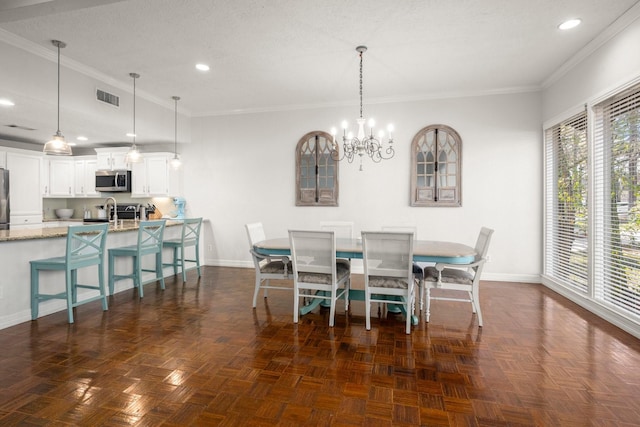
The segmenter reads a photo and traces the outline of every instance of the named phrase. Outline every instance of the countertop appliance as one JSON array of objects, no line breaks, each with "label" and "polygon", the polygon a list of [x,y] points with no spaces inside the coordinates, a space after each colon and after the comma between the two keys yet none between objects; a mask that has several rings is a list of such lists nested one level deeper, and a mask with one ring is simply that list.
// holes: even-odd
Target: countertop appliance
[{"label": "countertop appliance", "polygon": [[8,230],[9,228],[10,215],[9,180],[9,171],[5,169],[0,168],[0,230]]},{"label": "countertop appliance", "polygon": [[131,171],[127,170],[97,170],[95,173],[95,185],[96,191],[113,192],[131,192]]}]

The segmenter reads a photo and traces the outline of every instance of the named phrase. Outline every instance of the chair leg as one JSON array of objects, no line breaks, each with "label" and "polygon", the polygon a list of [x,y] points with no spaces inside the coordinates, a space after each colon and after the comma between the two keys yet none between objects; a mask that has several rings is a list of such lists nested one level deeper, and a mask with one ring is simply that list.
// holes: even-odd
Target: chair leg
[{"label": "chair leg", "polygon": [[[160,250],[156,255],[156,274],[157,280],[159,280],[161,285],[161,289],[164,290],[165,288],[165,284],[163,271],[162,262],[162,253]],[[183,278],[184,276],[184,270],[183,272]]]},{"label": "chair leg", "polygon": [[177,253],[177,247],[174,247],[173,250],[173,265],[174,275],[177,275],[178,260]]},{"label": "chair leg", "polygon": [[31,262],[31,273],[30,277],[31,287],[31,312],[32,320],[36,320],[38,316],[39,310],[39,271],[35,265]]},{"label": "chair leg", "polygon": [[185,254],[185,250],[184,246],[181,246],[180,253],[180,258],[179,258],[181,266],[183,282],[187,282],[186,275],[186,268]]},{"label": "chair leg", "polygon": [[336,288],[331,291],[330,302],[329,326],[329,327],[333,327],[335,322],[335,318],[336,304],[337,300],[336,297],[338,289]]},{"label": "chair leg", "polygon": [[73,309],[74,305],[73,298],[73,290],[75,287],[74,283],[72,283],[72,275],[73,277],[72,271],[67,269],[65,273],[66,298],[67,302],[68,320],[70,324],[74,323],[73,314]]},{"label": "chair leg", "polygon": [[72,294],[72,300],[74,307],[77,303],[77,270],[71,270],[71,288],[70,290]]},{"label": "chair leg", "polygon": [[261,280],[258,272],[256,272],[255,287],[253,299],[253,308],[256,308],[257,304],[257,298],[259,293]]},{"label": "chair leg", "polygon": [[425,312],[425,319],[426,323],[428,323],[430,318],[430,306],[431,302],[430,293],[430,286],[429,286],[425,284],[425,305],[426,303]]},{"label": "chair leg", "polygon": [[365,324],[366,330],[370,330],[371,328],[371,296],[369,291],[365,289]]},{"label": "chair leg", "polygon": [[108,279],[109,295],[113,295],[114,293],[114,272],[115,256],[111,253],[109,253],[108,260]]},{"label": "chair leg", "polygon": [[139,298],[143,298],[144,294],[142,282],[142,276],[141,261],[139,256],[133,256],[133,260],[134,282],[134,288],[137,287],[139,294]]},{"label": "chair leg", "polygon": [[472,304],[474,308],[474,312],[478,313],[477,314],[479,327],[482,327],[483,325],[482,313],[481,312],[479,300],[479,293],[480,292],[477,291],[473,292],[471,297],[472,299]]},{"label": "chair leg", "polygon": [[199,246],[197,243],[195,246],[195,259],[197,270],[198,277],[201,277],[200,256],[199,258]]},{"label": "chair leg", "polygon": [[107,301],[105,288],[104,283],[104,267],[102,262],[101,261],[98,265],[98,285],[100,294],[102,298],[102,305],[103,311],[107,311],[108,309],[108,305]]},{"label": "chair leg", "polygon": [[294,297],[293,318],[293,323],[298,323],[299,315],[299,297],[300,299],[299,291],[297,286],[295,286],[294,289]]}]

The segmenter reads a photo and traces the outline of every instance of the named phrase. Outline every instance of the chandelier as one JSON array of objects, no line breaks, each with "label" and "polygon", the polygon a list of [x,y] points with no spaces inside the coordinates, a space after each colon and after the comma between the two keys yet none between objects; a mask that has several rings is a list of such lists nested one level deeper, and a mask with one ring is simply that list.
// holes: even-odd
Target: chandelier
[{"label": "chandelier", "polygon": [[72,156],[72,149],[65,139],[60,130],[60,49],[66,47],[66,43],[56,40],[52,40],[52,44],[57,47],[58,69],[58,79],[57,86],[58,90],[57,105],[57,130],[53,137],[50,141],[46,142],[43,148],[44,155],[49,155]]},{"label": "chandelier", "polygon": [[[391,159],[395,153],[393,146],[393,140],[392,133],[394,129],[392,124],[387,125],[388,137],[387,148],[383,148],[383,142],[385,135],[384,129],[379,131],[377,137],[374,134],[375,121],[371,119],[367,122],[363,116],[363,53],[367,51],[367,46],[359,46],[355,49],[359,54],[360,59],[359,72],[360,117],[357,120],[358,127],[357,134],[354,136],[353,132],[348,131],[348,123],[345,119],[342,123],[343,134],[342,139],[342,155],[339,154],[340,149],[335,140],[337,131],[335,127],[331,129],[332,141],[331,155],[334,160],[342,160],[346,158],[349,163],[352,163],[356,155],[360,158],[360,166],[359,170],[363,171],[362,160],[365,154],[376,163],[385,160]],[[365,131],[365,122],[368,127],[368,132]]]}]

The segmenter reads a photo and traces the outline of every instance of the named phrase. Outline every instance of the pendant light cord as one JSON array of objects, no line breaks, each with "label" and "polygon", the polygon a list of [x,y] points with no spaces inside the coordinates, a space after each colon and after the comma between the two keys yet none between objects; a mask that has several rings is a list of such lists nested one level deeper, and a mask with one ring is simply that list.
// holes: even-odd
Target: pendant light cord
[{"label": "pendant light cord", "polygon": [[360,60],[360,66],[359,83],[360,105],[360,118],[363,118],[363,52],[361,51],[359,52]]},{"label": "pendant light cord", "polygon": [[134,86],[133,89],[133,143],[135,147],[136,137],[136,77],[134,74],[133,79]]},{"label": "pendant light cord", "polygon": [[57,78],[57,134],[60,134],[60,46],[58,43],[57,48],[57,61],[58,59],[57,70],[58,73]]},{"label": "pendant light cord", "polygon": [[178,97],[174,97],[175,107],[175,116],[174,121],[175,119],[175,125],[174,152],[174,156],[177,156],[177,121],[178,117],[177,112],[177,103],[179,98]]}]

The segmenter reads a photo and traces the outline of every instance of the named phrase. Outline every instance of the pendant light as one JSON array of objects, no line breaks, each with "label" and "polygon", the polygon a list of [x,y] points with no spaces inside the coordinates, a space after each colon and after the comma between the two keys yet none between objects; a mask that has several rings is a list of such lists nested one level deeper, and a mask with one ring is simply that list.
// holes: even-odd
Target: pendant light
[{"label": "pendant light", "polygon": [[177,153],[177,125],[178,121],[177,108],[177,103],[179,99],[180,101],[180,97],[176,96],[172,96],[173,101],[174,99],[175,109],[175,128],[174,151],[174,156],[170,163],[173,169],[178,169],[180,168],[182,163]]},{"label": "pendant light", "polygon": [[71,156],[72,152],[71,148],[60,131],[60,49],[66,47],[66,43],[56,40],[52,40],[52,44],[57,47],[58,78],[57,87],[58,92],[57,99],[57,131],[51,140],[45,143],[43,150],[45,155]]},{"label": "pendant light", "polygon": [[140,75],[136,73],[128,73],[133,80],[133,131],[130,135],[133,139],[133,143],[130,149],[126,155],[126,164],[141,162],[141,155],[136,145],[136,79],[140,77]]}]

